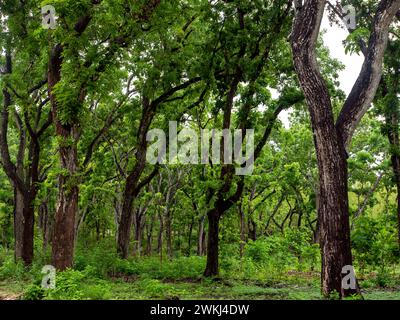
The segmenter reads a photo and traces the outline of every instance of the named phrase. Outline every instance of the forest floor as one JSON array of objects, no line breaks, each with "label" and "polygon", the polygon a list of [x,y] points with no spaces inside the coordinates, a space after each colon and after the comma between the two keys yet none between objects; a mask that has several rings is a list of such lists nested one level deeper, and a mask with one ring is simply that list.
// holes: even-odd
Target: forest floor
[{"label": "forest floor", "polygon": [[[280,279],[264,281],[256,280],[240,280],[224,279],[212,280],[200,278],[165,279],[155,279],[137,276],[115,276],[104,279],[90,279],[82,282],[83,291],[81,295],[77,296],[71,291],[70,297],[66,291],[64,296],[57,296],[63,299],[105,299],[128,300],[153,299],[196,300],[224,300],[228,299],[237,300],[317,300],[321,299],[318,277],[315,273],[288,272],[286,276]],[[360,281],[361,287],[366,284],[367,288],[363,289],[363,297],[367,300],[400,300],[400,286],[396,287],[384,288],[369,284],[370,278]],[[31,284],[28,280],[0,280],[0,300],[8,300],[23,299],[26,288]]]},{"label": "forest floor", "polygon": [[[300,263],[296,260],[285,261],[274,258],[255,261],[249,258],[238,259],[233,255],[224,255],[220,262],[220,277],[214,279],[202,277],[207,259],[203,256],[179,256],[172,259],[161,259],[157,256],[123,259],[118,258],[110,244],[102,245],[98,244],[95,248],[79,248],[75,256],[74,267],[63,272],[56,272],[55,289],[43,290],[41,285],[43,277],[42,268],[50,262],[50,253],[38,254],[31,267],[24,267],[22,263],[15,263],[12,251],[0,252],[0,300],[25,299],[29,300],[42,299],[67,300],[142,300],[147,299],[190,300],[321,300],[319,263],[318,259],[312,263]],[[378,268],[357,266],[358,278],[364,299],[371,300],[400,300],[400,265],[394,264]]]}]

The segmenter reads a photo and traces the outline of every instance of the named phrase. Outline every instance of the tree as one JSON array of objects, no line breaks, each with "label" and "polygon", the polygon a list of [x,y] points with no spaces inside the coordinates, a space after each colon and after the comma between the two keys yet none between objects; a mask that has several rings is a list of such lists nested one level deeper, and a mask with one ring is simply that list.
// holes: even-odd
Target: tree
[{"label": "tree", "polygon": [[[218,80],[216,110],[222,109],[222,129],[229,129],[234,126],[232,115],[235,97],[241,92],[242,96],[236,128],[242,130],[242,137],[246,137],[246,130],[252,123],[252,110],[258,101],[254,101],[253,97],[258,95],[263,96],[259,83],[265,80],[265,73],[268,66],[268,61],[273,55],[274,49],[287,31],[287,25],[292,1],[281,1],[278,5],[272,7],[270,12],[262,8],[262,3],[245,6],[240,3],[224,4],[220,9],[227,17],[224,23],[226,30],[234,30],[231,35],[224,30],[214,32],[217,42],[216,47],[222,46],[224,55],[216,58],[217,70],[225,70],[223,77],[215,77]],[[207,200],[209,207],[207,214],[208,221],[207,264],[204,272],[204,276],[214,276],[218,274],[219,244],[219,226],[222,215],[235,205],[242,195],[245,183],[244,177],[234,178],[234,165],[223,165],[216,172],[218,187],[211,184],[207,191]],[[254,162],[258,158],[271,132],[275,121],[282,110],[301,100],[301,95],[283,93],[281,98],[267,114],[263,134],[258,141],[254,151]],[[265,18],[270,16],[269,32],[265,31],[261,14]],[[249,81],[248,85],[242,92],[239,85],[245,81]],[[250,64],[252,68],[245,68],[246,64]],[[221,159],[224,159],[224,155],[221,151]],[[258,19],[252,18],[253,13]],[[216,117],[215,124],[219,122]]]},{"label": "tree", "polygon": [[[81,134],[79,117],[89,91],[105,72],[122,48],[126,48],[135,37],[131,33],[134,26],[148,21],[160,2],[159,0],[153,0],[144,5],[137,11],[120,3],[119,14],[127,14],[133,16],[133,24],[125,20],[123,25],[118,25],[118,21],[111,21],[110,25],[97,29],[102,17],[106,18],[107,12],[96,11],[96,7],[101,6],[102,0],[92,0],[89,5],[83,5],[78,12],[69,12],[71,17],[75,17],[80,14],[75,20],[72,30],[65,24],[64,29],[69,31],[64,34],[56,34],[62,39],[56,39],[56,43],[53,47],[49,56],[48,69],[48,78],[49,94],[52,107],[54,125],[59,142],[59,150],[61,170],[58,183],[59,189],[55,219],[52,260],[55,267],[62,270],[72,266],[73,260],[75,229],[75,220],[78,209],[79,185],[80,176],[77,145]],[[80,56],[88,38],[87,30],[94,32],[100,30],[100,35],[91,42],[91,46],[83,51],[86,53],[84,61],[80,61]],[[108,43],[104,52],[99,43]],[[110,22],[109,18],[103,20]],[[91,26],[93,22],[98,24]],[[96,18],[100,18],[97,22]]]},{"label": "tree", "polygon": [[299,0],[291,38],[294,63],[309,109],[314,136],[319,170],[320,196],[318,212],[319,224],[319,234],[322,258],[322,267],[321,276],[323,295],[328,296],[336,291],[341,297],[360,292],[359,288],[344,290],[342,286],[342,268],[347,265],[352,265],[352,257],[350,243],[350,237],[347,182],[347,149],[355,129],[362,117],[369,108],[378,87],[382,72],[382,62],[387,43],[390,24],[400,7],[400,1],[380,1],[375,15],[374,22],[368,44],[367,54],[360,74],[351,92],[345,102],[335,124],[330,97],[326,84],[319,71],[315,51],[319,30],[325,7],[327,1],[311,0],[303,3]]},{"label": "tree", "polygon": [[[4,51],[4,64],[2,82],[2,98],[3,106],[1,115],[0,146],[1,164],[11,183],[14,187],[14,214],[15,256],[16,260],[22,259],[26,265],[31,264],[33,257],[34,225],[34,216],[35,202],[42,177],[44,167],[41,161],[41,149],[46,131],[52,122],[51,113],[46,109],[49,100],[43,87],[46,83],[44,75],[45,71],[41,63],[41,51],[36,49],[40,44],[40,40],[33,38],[26,30],[32,28],[38,24],[34,18],[24,19],[29,6],[25,3],[17,4],[1,4],[1,11],[5,14],[4,27],[9,31],[1,36],[1,47]],[[19,135],[18,151],[13,162],[8,137],[10,126],[13,122]],[[13,116],[14,121],[10,123],[10,112]],[[23,82],[24,77],[28,78]]]}]

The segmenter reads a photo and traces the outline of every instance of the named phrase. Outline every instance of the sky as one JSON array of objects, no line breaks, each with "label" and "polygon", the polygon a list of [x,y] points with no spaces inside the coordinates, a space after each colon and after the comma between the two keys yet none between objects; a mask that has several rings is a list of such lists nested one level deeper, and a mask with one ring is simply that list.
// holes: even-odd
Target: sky
[{"label": "sky", "polygon": [[[361,55],[353,54],[346,54],[342,43],[346,38],[348,34],[347,30],[336,25],[330,26],[327,15],[325,15],[322,22],[321,30],[326,29],[326,32],[323,36],[324,43],[329,49],[332,57],[338,59],[341,63],[345,65],[345,69],[339,72],[340,88],[347,94],[349,94],[354,84],[361,69],[364,59]],[[287,129],[289,126],[289,117],[290,111],[285,111],[280,114],[279,118],[284,124]]]}]

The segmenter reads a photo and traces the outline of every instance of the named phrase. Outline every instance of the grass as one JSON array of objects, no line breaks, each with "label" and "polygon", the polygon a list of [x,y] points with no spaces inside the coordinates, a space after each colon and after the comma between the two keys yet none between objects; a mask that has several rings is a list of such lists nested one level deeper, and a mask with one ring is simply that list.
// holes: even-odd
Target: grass
[{"label": "grass", "polygon": [[[311,276],[306,273],[289,273],[277,279],[254,280],[240,279],[226,279],[212,280],[199,277],[193,278],[162,278],[152,277],[148,274],[126,277],[109,277],[102,279],[90,276],[80,276],[79,285],[74,287],[74,283],[77,271],[72,270],[60,276],[63,280],[59,280],[61,288],[59,292],[54,292],[44,299],[96,299],[131,300],[152,299],[195,300],[223,300],[227,299],[238,300],[317,300],[322,298],[320,292],[318,275]],[[8,279],[0,281],[0,299],[21,299],[29,292],[32,282],[28,277],[22,280]],[[400,300],[400,288],[382,288],[370,286],[362,291],[365,300]],[[64,289],[65,279],[68,279],[68,286]]]},{"label": "grass", "polygon": [[[95,249],[81,249],[77,251],[74,268],[56,274],[56,289],[44,291],[41,287],[41,267],[49,263],[48,255],[39,256],[30,268],[25,268],[20,264],[14,264],[12,252],[3,252],[0,258],[0,299],[10,299],[103,300],[137,300],[148,299],[213,300],[313,300],[323,299],[320,293],[320,279],[317,262],[302,264],[295,264],[293,259],[286,260],[279,256],[275,258],[268,254],[256,258],[244,257],[240,262],[232,255],[222,258],[220,277],[216,279],[203,278],[202,273],[205,266],[205,257],[191,256],[192,257],[179,256],[173,259],[160,261],[159,257],[148,257],[137,259],[122,260],[117,257],[110,244],[98,244]],[[363,272],[359,278],[365,300],[400,300],[400,269],[392,269],[392,272]]]}]

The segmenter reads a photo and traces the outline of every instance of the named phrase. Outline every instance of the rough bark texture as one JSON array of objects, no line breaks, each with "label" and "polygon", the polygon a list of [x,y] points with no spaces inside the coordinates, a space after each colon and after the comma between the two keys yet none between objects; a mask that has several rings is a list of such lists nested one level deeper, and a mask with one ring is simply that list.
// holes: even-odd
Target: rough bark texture
[{"label": "rough bark texture", "polygon": [[[7,136],[9,121],[9,108],[12,104],[12,97],[6,86],[2,89],[3,95],[3,108],[1,114],[0,139],[0,153],[2,166],[11,183],[14,187],[14,223],[15,245],[15,260],[22,259],[25,265],[31,265],[33,258],[34,212],[34,203],[37,193],[39,177],[39,158],[40,154],[39,139],[40,135],[44,132],[48,125],[48,122],[39,130],[35,131],[30,125],[29,120],[25,113],[24,122],[17,111],[14,112],[15,120],[20,135],[16,165],[11,160],[8,144]],[[12,56],[10,50],[7,48],[4,73],[8,74],[12,74]],[[28,131],[30,137],[28,158],[30,161],[25,171],[24,160],[26,148],[26,132]]]},{"label": "rough bark texture", "polygon": [[388,27],[395,13],[400,8],[400,1],[381,1],[375,20],[374,27],[369,43],[367,57],[359,77],[340,114],[336,126],[334,121],[329,93],[326,85],[319,71],[316,58],[315,48],[326,1],[322,0],[309,0],[304,5],[297,8],[297,13],[291,37],[292,47],[295,67],[303,90],[309,110],[311,119],[319,171],[319,204],[318,208],[319,230],[319,236],[322,258],[322,265],[321,278],[323,295],[328,296],[336,291],[341,297],[360,292],[357,284],[356,289],[343,290],[341,269],[346,265],[352,265],[352,260],[350,244],[350,232],[348,206],[347,177],[347,155],[345,147],[349,142],[356,126],[372,101],[380,80],[382,60],[387,41]]},{"label": "rough bark texture", "polygon": [[348,147],[355,130],[360,121],[369,108],[374,98],[380,82],[382,74],[382,65],[385,51],[387,46],[389,33],[389,27],[400,8],[400,0],[381,0],[375,15],[370,37],[368,43],[368,47],[363,65],[360,73],[349,95],[346,100],[337,120],[336,125],[346,146]]},{"label": "rough bark texture", "polygon": [[60,270],[64,270],[73,265],[73,258],[75,239],[75,220],[78,207],[78,194],[79,190],[78,186],[74,181],[77,175],[78,169],[77,153],[76,146],[70,147],[61,147],[60,152],[61,168],[68,171],[68,175],[61,174],[58,179],[58,188],[59,186],[55,220],[55,224],[53,240],[53,249],[52,260],[55,267]]},{"label": "rough bark texture", "polygon": [[23,233],[23,228],[24,224],[23,217],[23,197],[21,193],[22,192],[19,192],[17,188],[15,188],[14,193],[14,253],[15,261],[22,259]]},{"label": "rough bark texture", "polygon": [[48,70],[48,85],[50,98],[52,107],[53,119],[56,130],[56,135],[60,138],[61,142],[59,148],[60,166],[63,171],[58,178],[58,194],[55,217],[54,231],[52,245],[52,263],[58,270],[64,270],[73,265],[74,240],[75,236],[75,220],[78,207],[78,195],[79,191],[77,179],[78,169],[77,145],[78,133],[77,125],[71,124],[63,125],[58,118],[58,107],[56,98],[54,94],[54,86],[60,81],[61,77],[62,53],[63,49],[61,45],[56,45],[53,49],[50,56]]},{"label": "rough bark texture", "polygon": [[208,221],[208,227],[207,250],[207,261],[206,268],[204,272],[204,276],[209,277],[218,275],[219,269],[219,227],[220,215],[216,210],[212,210],[207,213]]},{"label": "rough bark texture", "polygon": [[335,291],[342,294],[342,288],[341,284],[342,278],[341,271],[344,266],[352,264],[352,260],[349,236],[350,232],[348,212],[347,177],[347,171],[346,156],[343,143],[335,128],[330,97],[325,83],[318,69],[315,53],[315,46],[324,9],[325,1],[311,0],[302,8],[297,16],[292,35],[292,44],[295,66],[310,112],[318,163],[320,186],[320,203],[318,214],[320,225],[320,241],[322,260],[321,280],[323,292],[326,296]]}]

